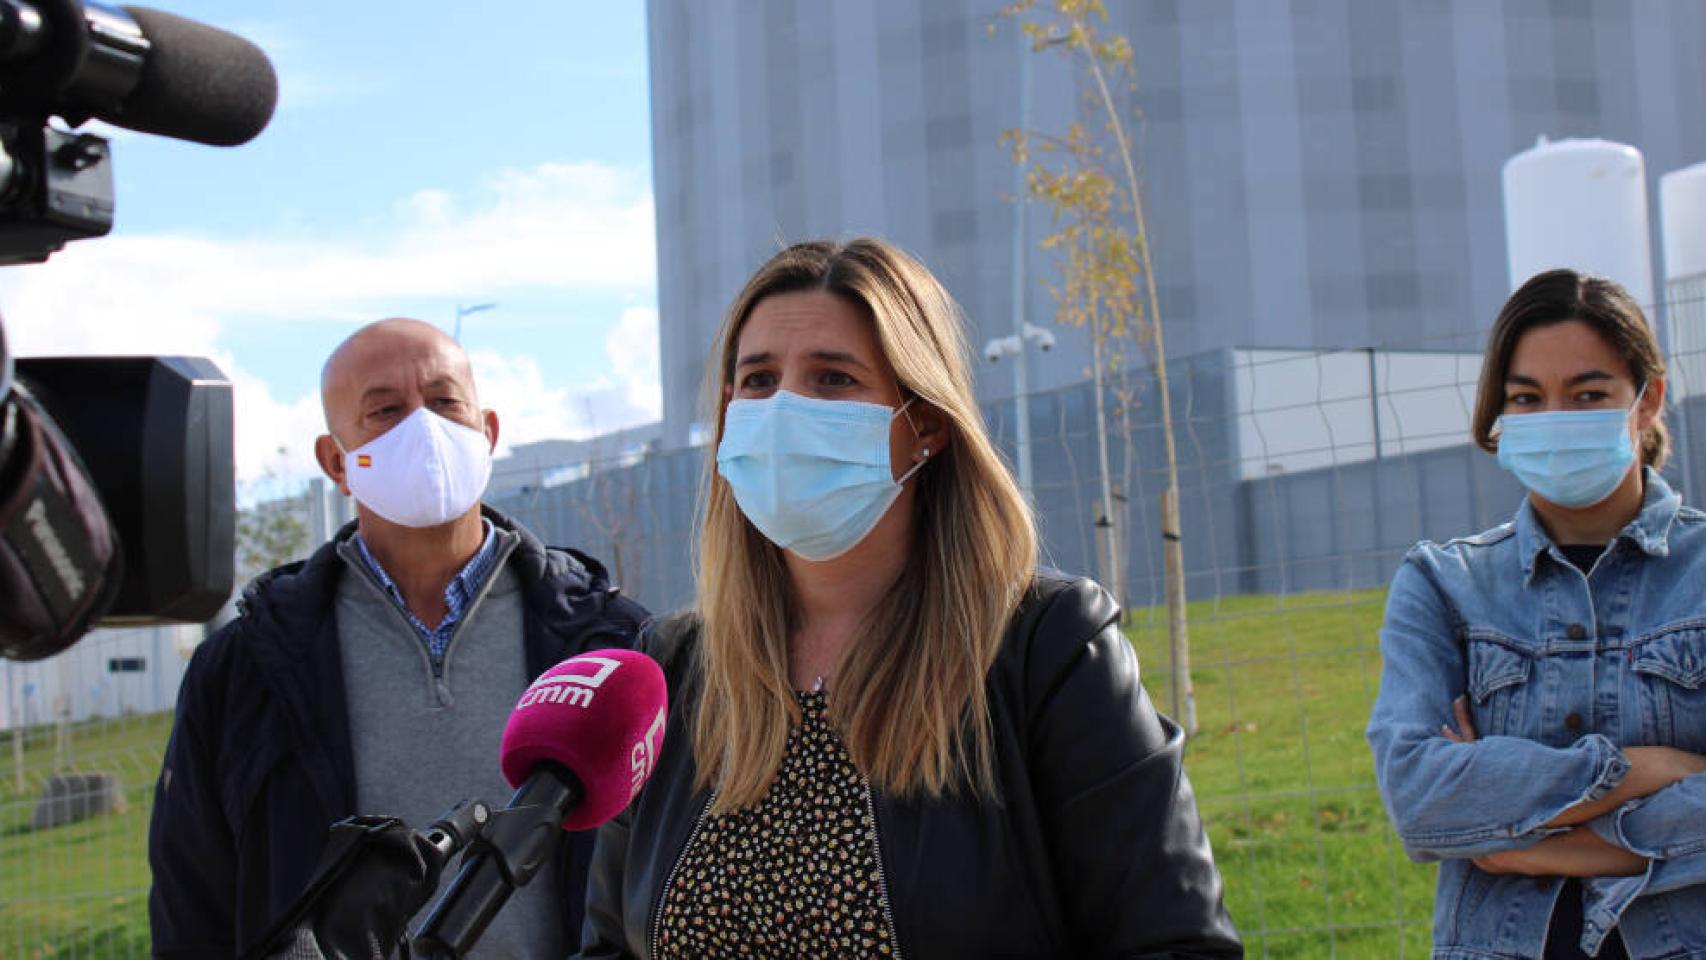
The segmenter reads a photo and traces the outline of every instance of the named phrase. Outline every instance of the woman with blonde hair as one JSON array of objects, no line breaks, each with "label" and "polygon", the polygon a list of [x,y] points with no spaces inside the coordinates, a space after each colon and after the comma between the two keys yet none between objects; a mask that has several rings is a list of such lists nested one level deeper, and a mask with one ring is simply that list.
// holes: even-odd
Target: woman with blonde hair
[{"label": "woman with blonde hair", "polygon": [[670,719],[657,769],[631,808],[600,831],[590,879],[585,957],[792,956],[1242,956],[1221,900],[1221,886],[1181,763],[1183,735],[1150,705],[1112,600],[1096,583],[1039,571],[1032,514],[986,434],[975,401],[957,306],[923,265],[879,239],[794,244],[762,266],[731,305],[707,374],[715,457],[701,499],[695,609],[653,626],[642,643],[664,665],[671,684]]}]

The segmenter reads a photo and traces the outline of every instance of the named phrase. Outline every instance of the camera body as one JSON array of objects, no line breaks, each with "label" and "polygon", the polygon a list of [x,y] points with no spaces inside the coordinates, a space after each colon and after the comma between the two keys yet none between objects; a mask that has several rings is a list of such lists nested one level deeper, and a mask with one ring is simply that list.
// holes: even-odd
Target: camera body
[{"label": "camera body", "polygon": [[160,622],[199,622],[213,617],[228,598],[234,576],[235,498],[232,385],[210,360],[194,357],[79,357],[18,360],[17,375],[73,445],[99,494],[120,545],[125,575],[104,621],[108,625],[134,626]]},{"label": "camera body", "polygon": [[[0,326],[0,656],[28,661],[57,654],[98,623],[126,626],[212,618],[230,596],[234,576],[236,516],[231,383],[209,360],[187,357],[12,358]],[[156,10],[112,7],[89,0],[0,0],[0,266],[42,262],[72,240],[103,236],[112,228],[115,203],[110,145],[101,137],[69,129],[95,117],[132,129],[210,144],[237,145],[260,133],[276,104],[276,78],[263,53],[242,38]]]},{"label": "camera body", "polygon": [[102,236],[110,231],[114,212],[114,194],[110,147],[105,138],[43,126],[38,122],[0,121],[0,208],[6,212],[0,219],[0,266],[41,262],[73,240]]}]

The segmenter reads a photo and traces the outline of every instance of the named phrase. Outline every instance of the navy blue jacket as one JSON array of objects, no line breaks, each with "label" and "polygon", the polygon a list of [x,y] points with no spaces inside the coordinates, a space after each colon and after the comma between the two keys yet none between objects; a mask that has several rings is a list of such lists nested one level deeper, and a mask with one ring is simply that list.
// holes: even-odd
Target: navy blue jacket
[{"label": "navy blue jacket", "polygon": [[[347,569],[334,548],[355,531],[352,523],[305,561],[288,564],[256,579],[245,589],[240,616],[198,647],[185,676],[156,794],[149,836],[149,858],[153,879],[149,908],[155,958],[230,957],[249,948],[302,892],[319,860],[331,823],[361,811],[355,809],[355,777],[335,610],[337,582]],[[601,563],[577,552],[547,547],[512,520],[487,507],[486,518],[521,537],[507,562],[522,584],[528,680],[565,657],[601,647],[630,647],[647,611],[612,588]],[[578,942],[585,899],[585,875],[593,836],[576,833],[559,847],[555,879],[563,899],[565,942]]]}]

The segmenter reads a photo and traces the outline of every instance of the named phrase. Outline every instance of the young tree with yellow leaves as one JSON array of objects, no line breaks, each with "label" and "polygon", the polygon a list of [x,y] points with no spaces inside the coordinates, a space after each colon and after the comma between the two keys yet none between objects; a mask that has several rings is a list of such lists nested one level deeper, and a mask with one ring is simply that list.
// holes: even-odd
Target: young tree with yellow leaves
[{"label": "young tree with yellow leaves", "polygon": [[[1049,207],[1055,228],[1040,244],[1058,257],[1060,280],[1048,285],[1062,323],[1085,327],[1090,331],[1101,483],[1102,545],[1116,598],[1122,593],[1121,553],[1109,476],[1103,371],[1123,367],[1122,343],[1148,346],[1156,382],[1168,480],[1160,504],[1171,673],[1170,712],[1190,735],[1197,729],[1190,671],[1177,460],[1163,331],[1141,191],[1127,120],[1115,100],[1113,83],[1136,88],[1132,46],[1123,35],[1106,31],[1107,13],[1103,0],[1019,0],[1002,10],[1003,17],[1016,21],[1030,41],[1031,53],[1054,52],[1068,57],[1088,79],[1088,113],[1102,121],[1098,131],[1075,119],[1060,135],[1013,129],[1002,136],[1025,171],[1025,193]],[[1122,406],[1132,404],[1130,393],[1120,393]]]}]

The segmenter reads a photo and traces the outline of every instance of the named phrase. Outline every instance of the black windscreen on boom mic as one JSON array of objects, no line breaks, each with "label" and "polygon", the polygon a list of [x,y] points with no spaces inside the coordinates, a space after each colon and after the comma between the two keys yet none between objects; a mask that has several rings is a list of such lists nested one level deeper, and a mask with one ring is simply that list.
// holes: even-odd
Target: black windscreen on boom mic
[{"label": "black windscreen on boom mic", "polygon": [[239,36],[171,14],[143,7],[124,7],[151,44],[134,91],[114,114],[102,119],[133,130],[206,144],[226,146],[242,144],[258,135],[270,120],[277,100],[277,79],[269,59],[259,48]]},{"label": "black windscreen on boom mic", "polygon": [[239,145],[257,136],[270,120],[277,100],[277,77],[268,58],[257,46],[234,34],[169,13],[142,7],[113,7],[87,0],[0,0],[0,107],[61,116],[74,126],[92,118],[141,132],[219,146]]}]

